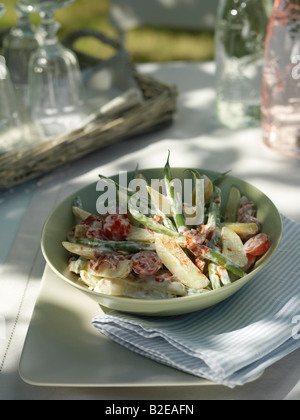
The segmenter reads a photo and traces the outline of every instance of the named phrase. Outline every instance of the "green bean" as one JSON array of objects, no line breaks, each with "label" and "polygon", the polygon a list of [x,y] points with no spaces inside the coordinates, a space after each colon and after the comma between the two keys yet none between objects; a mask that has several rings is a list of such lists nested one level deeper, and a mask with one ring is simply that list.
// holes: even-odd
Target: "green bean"
[{"label": "green bean", "polygon": [[180,206],[178,202],[178,198],[175,195],[175,190],[173,185],[171,185],[172,178],[170,165],[169,162],[170,151],[169,150],[167,161],[164,168],[164,178],[166,189],[167,197],[170,203],[170,207],[171,211],[177,230],[178,230],[182,227],[185,227],[185,222],[184,217],[182,213],[182,206]]},{"label": "green bean", "polygon": [[165,213],[158,208],[154,203],[155,202],[152,202],[152,206],[156,213],[156,214],[162,218],[163,225],[167,228],[177,233],[177,231],[171,219],[165,215]]},{"label": "green bean", "polygon": [[239,277],[244,277],[246,274],[243,270],[234,263],[228,258],[223,255],[219,252],[211,249],[208,247],[206,247],[202,249],[202,256],[206,259],[215,264],[226,268],[229,271],[235,274]]},{"label": "green bean", "polygon": [[[198,171],[194,169],[189,169],[189,170],[193,175],[195,183],[194,191],[193,196],[195,193],[195,197],[194,199],[196,206],[196,212],[198,221],[197,224],[201,226],[204,222],[205,216],[205,183],[204,178],[200,175]],[[200,194],[200,200],[198,196],[198,195]]]},{"label": "green bean", "polygon": [[78,240],[77,239],[76,243],[88,246],[93,248],[97,248],[98,250],[109,251],[107,250],[114,251],[122,251],[128,253],[136,252],[144,250],[155,250],[155,244],[149,242],[127,241],[112,241],[102,240],[95,238],[82,238]]},{"label": "green bean", "polygon": [[109,178],[106,177],[100,174],[99,173],[98,177],[103,180],[110,184],[114,185],[118,194],[123,193],[129,197],[133,195],[136,192],[131,190],[130,189],[118,184],[118,183]]},{"label": "green bean", "polygon": [[214,186],[214,190],[212,199],[209,206],[208,213],[208,224],[209,224],[214,227],[219,228],[220,228],[221,218],[221,202],[222,198],[221,194],[221,190],[218,186]]},{"label": "green bean", "polygon": [[[210,243],[212,250],[217,252],[221,252],[222,248],[222,240],[220,231],[221,215],[221,200],[222,198],[221,193],[221,189],[214,184],[214,190],[213,195],[208,211],[208,224],[215,228]],[[216,280],[215,276],[217,276],[224,286],[225,285],[231,282],[227,269],[221,265],[213,265],[211,268],[211,276],[213,280]]]},{"label": "green bean", "polygon": [[[166,235],[171,236],[181,236],[175,231],[157,222],[138,211],[134,205],[132,203],[131,198],[128,202],[128,207],[129,211],[136,221],[143,225],[149,229],[157,233]],[[184,236],[183,239],[185,240]]]},{"label": "green bean", "polygon": [[214,176],[210,176],[210,178],[211,180],[214,185],[218,182],[228,174],[232,171],[230,170],[227,171],[223,173],[218,174]]},{"label": "green bean", "polygon": [[210,242],[210,246],[217,251],[221,251],[222,247],[222,241],[220,232],[221,216],[221,190],[218,186],[214,186],[213,196],[210,203],[208,211],[208,217],[207,224],[215,229],[212,235]]}]

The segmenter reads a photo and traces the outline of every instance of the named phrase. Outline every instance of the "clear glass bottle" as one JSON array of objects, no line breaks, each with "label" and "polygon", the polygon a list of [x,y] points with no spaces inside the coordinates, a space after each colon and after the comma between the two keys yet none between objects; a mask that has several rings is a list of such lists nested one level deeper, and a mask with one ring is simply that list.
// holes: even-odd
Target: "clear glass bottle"
[{"label": "clear glass bottle", "polygon": [[261,81],[265,38],[267,26],[272,7],[272,0],[220,0],[216,30],[216,47],[215,51],[216,73],[217,115],[221,123],[233,129],[250,126],[260,125],[261,115]]},{"label": "clear glass bottle", "polygon": [[18,16],[18,21],[15,27],[13,27],[3,41],[3,51],[6,61],[16,92],[18,100],[25,109],[28,104],[28,62],[33,52],[36,51],[39,46],[42,45],[43,39],[41,32],[35,29],[31,23],[30,18],[30,13],[20,9],[18,2],[16,3],[15,9]]},{"label": "clear glass bottle", "polygon": [[263,139],[265,143],[271,148],[277,151],[282,155],[300,158],[300,0],[275,0],[273,11],[270,20],[266,38],[262,90],[262,117]]}]

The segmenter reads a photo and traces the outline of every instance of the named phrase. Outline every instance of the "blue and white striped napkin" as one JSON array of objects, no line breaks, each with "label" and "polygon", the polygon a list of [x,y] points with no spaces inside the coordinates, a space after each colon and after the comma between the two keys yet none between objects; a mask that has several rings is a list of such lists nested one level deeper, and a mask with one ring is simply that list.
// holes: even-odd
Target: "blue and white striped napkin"
[{"label": "blue and white striped napkin", "polygon": [[96,316],[91,323],[104,335],[129,349],[156,361],[189,373],[232,388],[238,385],[242,385],[256,378],[266,368],[291,352],[300,347],[300,277],[299,273],[300,251],[300,225],[283,216],[283,238],[278,250],[267,266],[262,269],[258,275],[232,297],[217,305],[195,313],[173,317],[143,317],[117,312]]}]

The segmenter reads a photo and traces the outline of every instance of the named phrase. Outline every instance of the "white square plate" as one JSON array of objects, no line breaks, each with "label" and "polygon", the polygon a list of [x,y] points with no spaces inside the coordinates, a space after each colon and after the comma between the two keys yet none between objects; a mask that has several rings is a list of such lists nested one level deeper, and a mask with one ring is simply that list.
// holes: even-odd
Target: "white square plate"
[{"label": "white square plate", "polygon": [[98,304],[79,291],[60,279],[47,265],[43,277],[41,287],[23,349],[19,369],[21,379],[30,384],[40,386],[72,386],[77,387],[87,386],[91,387],[168,386],[212,385],[213,383],[158,363],[135,353],[108,339],[99,333],[91,324],[92,318],[100,313],[101,309]]}]

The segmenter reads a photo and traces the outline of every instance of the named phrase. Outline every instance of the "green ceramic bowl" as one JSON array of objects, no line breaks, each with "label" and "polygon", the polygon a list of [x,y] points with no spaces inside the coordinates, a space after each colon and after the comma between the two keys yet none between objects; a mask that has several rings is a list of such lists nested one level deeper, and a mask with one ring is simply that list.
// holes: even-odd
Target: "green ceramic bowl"
[{"label": "green ceramic bowl", "polygon": [[[80,195],[84,208],[90,212],[96,213],[96,201],[100,194],[96,190],[96,183],[84,187],[60,203],[47,220],[43,230],[41,244],[43,254],[47,262],[52,269],[61,279],[96,301],[105,310],[110,309],[143,315],[165,316],[182,314],[200,310],[216,304],[230,297],[252,279],[268,262],[280,243],[282,234],[282,222],[279,212],[271,200],[257,188],[237,178],[227,175],[219,183],[222,193],[224,208],[231,186],[237,186],[243,194],[256,203],[258,210],[257,215],[262,225],[262,231],[268,234],[271,245],[267,253],[260,259],[251,273],[227,286],[199,295],[171,299],[153,300],[146,300],[109,296],[92,291],[78,283],[77,276],[69,272],[67,268],[68,252],[63,248],[62,243],[65,239],[68,231],[75,223],[71,209],[74,197]],[[148,169],[142,171],[147,180],[163,178],[163,169]],[[172,168],[172,177],[182,179],[187,178],[188,174],[183,168]],[[217,176],[216,172],[199,169],[198,171],[211,177]],[[118,175],[111,178],[118,181]]]}]

